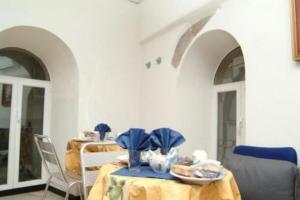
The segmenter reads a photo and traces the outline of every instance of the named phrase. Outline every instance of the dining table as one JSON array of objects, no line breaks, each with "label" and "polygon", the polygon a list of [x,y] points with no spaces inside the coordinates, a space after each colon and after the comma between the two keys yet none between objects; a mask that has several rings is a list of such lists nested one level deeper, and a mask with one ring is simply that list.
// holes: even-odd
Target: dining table
[{"label": "dining table", "polygon": [[[66,171],[72,174],[80,175],[81,173],[80,148],[85,144],[93,141],[87,140],[73,139],[69,141],[68,140],[67,148],[65,154],[65,167]],[[104,142],[99,142],[99,144],[95,146],[93,146],[86,148],[86,152],[110,152],[119,151],[123,151],[125,150],[116,143],[117,142],[111,141],[102,141]]]},{"label": "dining table", "polygon": [[229,170],[226,170],[226,175],[223,179],[207,184],[201,185],[185,183],[178,179],[170,180],[155,178],[138,177],[114,175],[113,173],[120,169],[127,167],[126,165],[119,163],[113,163],[104,165],[100,168],[99,173],[94,185],[90,191],[88,198],[88,200],[241,200],[241,196],[237,185],[233,175]]}]

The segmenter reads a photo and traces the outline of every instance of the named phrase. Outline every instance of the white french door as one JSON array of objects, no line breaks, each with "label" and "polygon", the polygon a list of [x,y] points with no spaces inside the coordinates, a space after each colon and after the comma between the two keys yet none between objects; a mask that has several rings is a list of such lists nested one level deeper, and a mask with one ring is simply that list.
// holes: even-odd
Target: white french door
[{"label": "white french door", "polygon": [[216,156],[218,160],[223,161],[226,154],[230,152],[235,145],[244,144],[245,122],[245,82],[234,82],[236,83],[231,83],[219,85],[215,86],[214,99],[214,103],[215,111],[214,120],[216,148]]},{"label": "white french door", "polygon": [[0,159],[0,191],[15,188],[30,186],[45,183],[45,175],[39,155],[35,146],[33,134],[38,134],[49,135],[50,89],[50,82],[37,80],[11,77],[4,76],[0,76]]}]

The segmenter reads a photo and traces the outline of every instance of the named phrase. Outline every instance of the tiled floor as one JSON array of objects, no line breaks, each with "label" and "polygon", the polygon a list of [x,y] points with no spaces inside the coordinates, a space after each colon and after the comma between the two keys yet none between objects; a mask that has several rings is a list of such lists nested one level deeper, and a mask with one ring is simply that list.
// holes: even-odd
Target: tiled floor
[{"label": "tiled floor", "polygon": [[[0,200],[41,200],[43,193],[43,191],[39,191],[37,192],[27,193],[15,195],[10,196],[0,197]],[[51,192],[48,192],[48,194],[46,200],[63,200],[64,198],[55,194]]]}]

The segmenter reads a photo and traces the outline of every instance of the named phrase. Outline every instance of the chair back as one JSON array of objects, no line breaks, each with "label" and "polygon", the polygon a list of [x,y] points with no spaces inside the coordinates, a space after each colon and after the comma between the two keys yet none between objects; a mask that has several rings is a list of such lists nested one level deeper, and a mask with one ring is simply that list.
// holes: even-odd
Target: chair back
[{"label": "chair back", "polygon": [[86,150],[90,147],[93,147],[101,145],[110,144],[115,144],[115,142],[108,143],[102,144],[104,143],[96,143],[92,142],[94,143],[88,143],[84,144],[80,150],[81,163],[83,188],[84,192],[84,198],[87,199],[88,193],[88,188],[94,185],[94,184],[99,173],[99,167],[100,167],[105,164],[111,163],[117,161],[117,156],[123,155],[126,154],[126,151],[121,151],[99,152],[89,152]]},{"label": "chair back", "polygon": [[61,181],[68,182],[64,174],[60,163],[54,146],[49,137],[47,136],[35,134],[34,133],[34,137],[37,148],[39,152],[44,166],[49,176],[59,178]]},{"label": "chair back", "polygon": [[294,163],[296,166],[297,164],[297,153],[294,148],[290,147],[283,147],[279,148],[269,147],[259,147],[240,145],[242,146],[236,146],[234,149],[233,153],[246,156],[252,156],[252,157],[268,159],[279,160],[288,161]]}]

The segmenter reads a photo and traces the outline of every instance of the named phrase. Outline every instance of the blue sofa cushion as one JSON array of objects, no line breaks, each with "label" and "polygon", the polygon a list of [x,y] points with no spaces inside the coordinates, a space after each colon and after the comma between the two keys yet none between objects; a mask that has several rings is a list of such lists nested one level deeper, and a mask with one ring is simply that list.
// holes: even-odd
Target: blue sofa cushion
[{"label": "blue sofa cushion", "polygon": [[253,156],[253,157],[269,159],[278,160],[288,161],[294,163],[296,166],[297,164],[297,154],[294,148],[289,147],[279,148],[270,148],[262,147],[244,146],[243,145],[235,147],[234,152],[236,154],[248,156]]},{"label": "blue sofa cushion", "polygon": [[295,200],[300,200],[300,168],[297,169],[297,175],[296,182],[295,185],[296,183],[295,188]]},{"label": "blue sofa cushion", "polygon": [[295,190],[295,181],[297,173],[297,166],[290,162],[286,161],[266,159],[240,155],[235,154],[231,154],[226,157],[224,162],[224,166],[231,170],[234,176],[237,183],[243,200],[294,200]]}]

